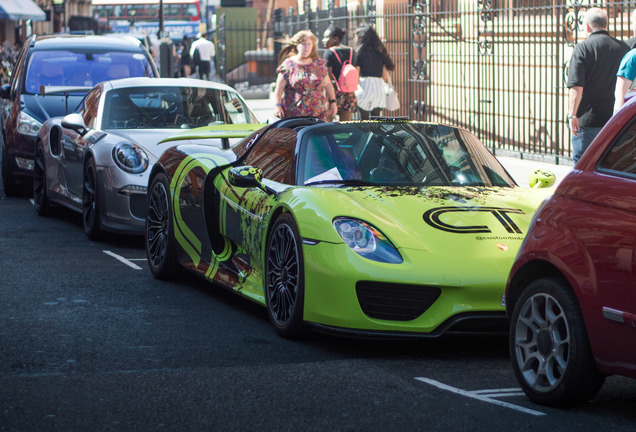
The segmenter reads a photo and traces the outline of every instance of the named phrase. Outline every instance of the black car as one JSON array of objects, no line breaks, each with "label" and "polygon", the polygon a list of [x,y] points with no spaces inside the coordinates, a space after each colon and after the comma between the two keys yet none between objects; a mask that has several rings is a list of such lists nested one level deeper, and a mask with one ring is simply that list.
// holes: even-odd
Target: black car
[{"label": "black car", "polygon": [[99,82],[126,77],[158,77],[158,72],[150,54],[140,42],[131,38],[112,38],[101,36],[78,36],[64,35],[36,36],[28,39],[19,52],[10,84],[1,87],[0,96],[4,101],[0,116],[3,136],[2,151],[2,178],[6,195],[16,195],[20,190],[20,184],[30,185],[32,181],[35,143],[38,132],[47,118],[61,116],[73,111],[85,94]]}]

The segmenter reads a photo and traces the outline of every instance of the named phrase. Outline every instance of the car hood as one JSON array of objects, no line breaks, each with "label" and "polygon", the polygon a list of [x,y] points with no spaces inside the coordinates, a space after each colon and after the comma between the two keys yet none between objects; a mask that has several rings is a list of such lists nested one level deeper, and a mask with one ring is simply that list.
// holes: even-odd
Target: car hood
[{"label": "car hood", "polygon": [[232,145],[244,138],[254,131],[264,127],[260,124],[239,124],[235,125],[221,125],[209,127],[192,129],[131,129],[111,131],[113,133],[127,140],[135,142],[157,158],[161,155],[166,148],[180,144],[196,142],[197,144],[222,147],[222,139],[227,138],[230,145]]},{"label": "car hood", "polygon": [[[366,221],[382,232],[398,249],[418,249],[452,254],[457,253],[464,254],[483,253],[484,245],[489,245],[491,253],[509,252],[514,256],[526,233],[533,215],[545,197],[553,192],[553,188],[547,189],[469,187],[428,187],[424,188],[402,187],[361,187],[344,189],[324,188],[314,188],[306,192],[314,196],[301,198],[305,202],[309,198],[312,205],[304,207],[301,212],[307,211],[306,217],[311,218],[311,213],[319,213],[322,206],[327,209],[322,215],[327,221],[339,216],[352,217]],[[326,232],[318,227],[315,232],[302,232],[303,236],[328,241],[341,241],[333,229]]]},{"label": "car hood", "polygon": [[121,137],[121,139],[133,142],[144,148],[149,153],[158,158],[165,149],[166,145],[157,145],[161,141],[182,131],[179,129],[129,129],[121,130],[110,130],[109,132],[116,136]]},{"label": "car hood", "polygon": [[74,111],[77,106],[81,101],[84,95],[71,95],[67,97],[63,95],[48,95],[44,96],[38,95],[22,95],[21,97],[24,104],[24,111],[32,117],[43,123],[48,119],[54,117],[62,117],[69,113]]}]

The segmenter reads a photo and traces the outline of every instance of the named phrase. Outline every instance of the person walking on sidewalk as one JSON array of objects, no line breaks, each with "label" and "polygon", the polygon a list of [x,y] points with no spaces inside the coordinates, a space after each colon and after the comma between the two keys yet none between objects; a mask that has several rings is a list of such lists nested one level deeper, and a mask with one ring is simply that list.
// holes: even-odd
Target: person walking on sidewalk
[{"label": "person walking on sidewalk", "polygon": [[614,106],[614,96],[617,79],[616,75],[622,58],[629,50],[627,44],[610,36],[607,30],[608,26],[607,12],[599,8],[591,8],[585,13],[584,20],[585,29],[589,34],[587,39],[575,46],[569,65],[567,85],[569,89],[569,110],[567,118],[572,135],[573,158],[576,163],[605,124],[612,117]]},{"label": "person walking on sidewalk", "polygon": [[274,95],[276,103],[274,110],[274,115],[279,118],[287,118],[297,116],[315,116],[327,121],[336,116],[337,110],[335,92],[330,79],[325,60],[319,58],[317,52],[317,38],[310,30],[304,30],[297,33],[288,40],[283,48],[279,57],[279,64]]},{"label": "person walking on sidewalk", "polygon": [[359,67],[360,76],[359,83],[359,89],[355,92],[359,109],[362,120],[368,120],[370,116],[378,116],[382,108],[386,107],[386,96],[385,82],[389,77],[389,72],[394,70],[395,66],[384,45],[375,31],[370,25],[364,25],[356,28],[356,37],[357,63]]},{"label": "person walking on sidewalk", "polygon": [[327,49],[323,56],[327,63],[326,64],[335,90],[338,114],[340,121],[348,121],[352,119],[352,114],[358,110],[357,101],[354,91],[346,92],[338,88],[337,83],[340,77],[343,66],[347,60],[352,66],[356,66],[356,54],[354,49],[342,43],[346,33],[339,27],[332,24],[325,31],[323,35],[323,43]]},{"label": "person walking on sidewalk", "polygon": [[194,63],[198,70],[198,77],[201,79],[207,80],[216,75],[215,67],[213,69],[213,64],[215,56],[215,48],[213,42],[207,39],[200,33],[198,33],[196,39],[192,44],[190,50],[190,55],[192,59],[195,59]]}]

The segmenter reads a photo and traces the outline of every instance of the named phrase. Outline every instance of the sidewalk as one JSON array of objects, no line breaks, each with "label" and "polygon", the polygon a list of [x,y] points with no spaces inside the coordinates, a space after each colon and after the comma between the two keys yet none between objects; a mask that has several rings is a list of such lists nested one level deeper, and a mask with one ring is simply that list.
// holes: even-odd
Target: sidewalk
[{"label": "sidewalk", "polygon": [[[553,172],[557,178],[557,185],[571,170],[573,165],[563,164],[556,164],[539,160],[523,159],[513,156],[508,156],[496,155],[497,158],[510,174],[520,187],[529,187],[528,179],[529,173],[539,168]],[[250,105],[260,120],[264,122],[270,119],[276,119],[273,115],[273,110],[274,102],[267,98],[259,98],[253,99],[248,95],[244,95]],[[260,97],[266,95],[261,92]]]}]

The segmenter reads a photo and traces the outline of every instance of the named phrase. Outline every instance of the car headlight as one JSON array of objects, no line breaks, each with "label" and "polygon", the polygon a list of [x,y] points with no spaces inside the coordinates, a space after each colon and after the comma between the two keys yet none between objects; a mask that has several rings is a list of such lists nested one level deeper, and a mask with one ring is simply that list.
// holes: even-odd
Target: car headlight
[{"label": "car headlight", "polygon": [[118,167],[127,172],[135,174],[145,171],[148,166],[148,157],[145,151],[135,144],[127,142],[123,142],[118,144],[113,148],[112,155],[114,161]]},{"label": "car headlight", "polygon": [[25,113],[21,112],[18,119],[18,124],[17,126],[19,133],[26,135],[33,136],[37,136],[39,132],[42,127],[42,123]]},{"label": "car headlight", "polygon": [[397,250],[385,236],[378,230],[372,226],[360,220],[343,217],[334,219],[333,224],[334,228],[347,245],[354,251],[365,258],[376,261],[388,263],[402,263],[403,259]]}]

